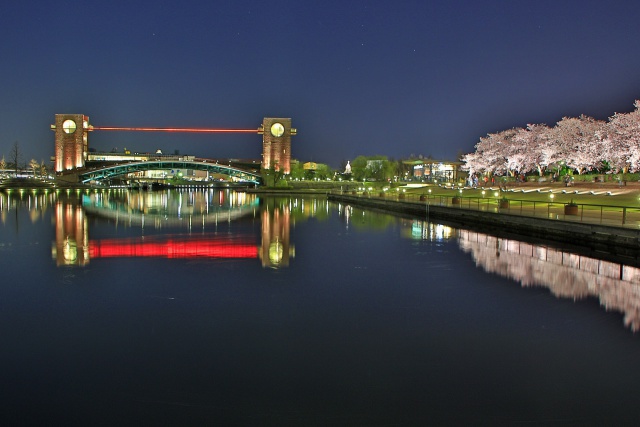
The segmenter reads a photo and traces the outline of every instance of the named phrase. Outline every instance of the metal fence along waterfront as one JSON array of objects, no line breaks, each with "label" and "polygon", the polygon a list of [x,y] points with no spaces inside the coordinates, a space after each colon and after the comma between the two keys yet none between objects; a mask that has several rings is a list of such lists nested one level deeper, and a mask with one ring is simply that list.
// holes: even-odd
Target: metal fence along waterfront
[{"label": "metal fence along waterfront", "polygon": [[496,213],[525,216],[557,220],[633,228],[640,228],[640,207],[578,203],[569,204],[551,200],[547,201],[536,201],[512,198],[455,196],[433,195],[423,195],[408,193],[381,192],[377,193],[363,191],[361,192],[352,192],[352,195],[374,199],[377,198],[381,199],[424,204],[425,206],[437,206]]}]

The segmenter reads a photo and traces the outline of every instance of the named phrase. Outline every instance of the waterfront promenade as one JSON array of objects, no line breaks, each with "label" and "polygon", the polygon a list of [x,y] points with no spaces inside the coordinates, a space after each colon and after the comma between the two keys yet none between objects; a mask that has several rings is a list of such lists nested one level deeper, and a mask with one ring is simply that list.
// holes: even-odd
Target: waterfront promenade
[{"label": "waterfront promenade", "polygon": [[[406,188],[375,192],[369,191],[333,192],[327,197],[334,201],[437,221],[447,222],[466,227],[478,228],[495,233],[508,233],[583,247],[589,250],[601,251],[638,258],[640,254],[640,205],[637,201],[640,189],[637,184],[616,188],[612,185],[596,186],[587,184],[573,187],[566,187],[559,185],[525,185],[504,189],[489,186],[478,189],[444,188],[440,187]],[[565,210],[572,199],[576,205],[569,210]],[[590,197],[596,203],[588,203]]]},{"label": "waterfront promenade", "polygon": [[[372,191],[368,190],[346,193],[362,197],[418,203],[428,206],[443,206],[453,208],[548,219],[553,220],[588,223],[636,229],[640,229],[640,183],[633,182],[622,186],[614,183],[578,183],[568,187],[561,183],[527,183],[511,184],[507,187],[487,185],[474,188],[454,186],[408,186],[386,191]],[[574,208],[564,208],[569,204],[574,204]]]}]

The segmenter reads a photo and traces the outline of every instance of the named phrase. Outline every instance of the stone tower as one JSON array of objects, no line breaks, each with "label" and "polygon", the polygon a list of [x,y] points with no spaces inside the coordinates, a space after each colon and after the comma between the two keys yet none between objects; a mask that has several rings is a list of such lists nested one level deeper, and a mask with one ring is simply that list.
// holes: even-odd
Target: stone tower
[{"label": "stone tower", "polygon": [[291,127],[291,118],[270,118],[264,117],[262,126],[259,131],[263,136],[263,150],[262,169],[268,169],[272,168],[286,174],[290,174],[291,146],[291,136],[296,135],[297,130]]},{"label": "stone tower", "polygon": [[81,114],[55,114],[55,124],[51,125],[51,129],[55,132],[55,171],[58,172],[84,167],[87,156],[88,148],[88,132],[90,131],[89,118]]}]

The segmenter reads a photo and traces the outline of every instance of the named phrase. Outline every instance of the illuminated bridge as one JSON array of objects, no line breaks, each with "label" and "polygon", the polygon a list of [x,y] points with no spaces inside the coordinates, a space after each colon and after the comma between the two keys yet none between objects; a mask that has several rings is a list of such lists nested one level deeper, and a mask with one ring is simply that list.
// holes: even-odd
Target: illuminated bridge
[{"label": "illuminated bridge", "polygon": [[171,132],[219,134],[217,133],[250,133],[262,135],[262,155],[261,168],[265,170],[270,169],[290,174],[291,146],[291,136],[296,135],[298,130],[291,127],[291,118],[281,118],[265,117],[259,127],[250,129],[194,128],[93,126],[89,121],[89,117],[82,114],[55,114],[55,123],[50,126],[55,133],[55,170],[57,174],[70,180],[77,180],[83,183],[106,180],[116,176],[124,176],[150,170],[173,170],[177,169],[194,170],[202,170],[213,173],[227,175],[237,180],[258,183],[261,177],[258,173],[234,167],[204,161],[158,160],[103,166],[87,170],[87,161],[89,157],[89,149],[88,136],[90,132],[97,131]]},{"label": "illuminated bridge", "polygon": [[94,181],[102,181],[121,176],[154,170],[196,170],[205,171],[211,174],[219,174],[226,175],[233,178],[237,181],[250,182],[256,184],[261,183],[261,177],[259,173],[225,165],[207,161],[201,159],[197,161],[159,160],[140,161],[109,166],[104,166],[90,170],[85,170],[77,173],[78,180],[83,183],[88,183]]}]

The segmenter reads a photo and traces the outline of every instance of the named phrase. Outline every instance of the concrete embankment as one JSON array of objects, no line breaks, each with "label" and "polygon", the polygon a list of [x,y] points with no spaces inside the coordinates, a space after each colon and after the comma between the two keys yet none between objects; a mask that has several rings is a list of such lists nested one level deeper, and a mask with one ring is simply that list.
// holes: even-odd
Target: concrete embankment
[{"label": "concrete embankment", "polygon": [[604,251],[612,254],[628,256],[636,258],[640,255],[640,230],[579,222],[574,222],[476,210],[430,204],[413,202],[408,201],[371,198],[351,195],[335,194],[328,194],[328,200],[345,203],[360,207],[420,218],[426,218],[447,224],[464,228],[478,229],[491,233],[520,235],[544,241],[551,241],[588,248],[594,251]]}]

